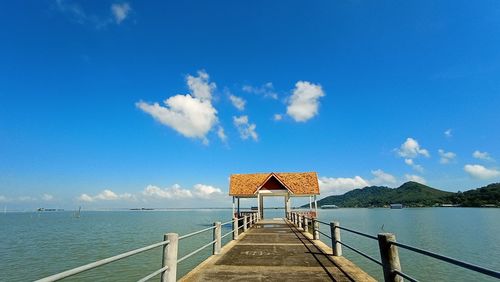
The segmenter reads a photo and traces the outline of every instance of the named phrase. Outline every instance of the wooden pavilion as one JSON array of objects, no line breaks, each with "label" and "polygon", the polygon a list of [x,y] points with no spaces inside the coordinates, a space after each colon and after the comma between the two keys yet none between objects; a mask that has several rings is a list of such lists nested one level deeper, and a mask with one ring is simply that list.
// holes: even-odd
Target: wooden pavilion
[{"label": "wooden pavilion", "polygon": [[284,197],[285,211],[286,214],[291,211],[291,205],[290,201],[291,197],[309,197],[309,207],[312,213],[315,217],[317,210],[316,196],[320,194],[318,180],[316,172],[292,173],[278,173],[273,172],[269,173],[241,174],[233,174],[230,178],[230,182],[229,195],[233,197],[233,215],[240,215],[240,198],[257,198],[257,208],[260,218],[264,218],[263,208],[263,197],[276,196]]}]

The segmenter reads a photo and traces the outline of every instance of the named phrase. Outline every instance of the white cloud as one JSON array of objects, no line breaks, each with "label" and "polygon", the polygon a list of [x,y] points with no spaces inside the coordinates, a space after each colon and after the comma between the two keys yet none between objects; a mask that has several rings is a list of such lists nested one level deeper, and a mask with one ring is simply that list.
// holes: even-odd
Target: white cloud
[{"label": "white cloud", "polygon": [[428,150],[421,148],[417,140],[416,140],[412,138],[407,138],[407,140],[401,145],[399,149],[395,149],[398,154],[400,157],[409,158],[415,158],[421,155],[426,157],[430,157]]},{"label": "white cloud", "polygon": [[9,200],[6,196],[2,195],[0,195],[0,202],[8,202]]},{"label": "white cloud", "polygon": [[115,3],[111,5],[111,11],[113,15],[114,19],[117,24],[119,24],[124,20],[126,19],[129,14],[131,10],[129,3]]},{"label": "white cloud", "polygon": [[451,152],[446,152],[442,149],[439,149],[438,152],[440,156],[440,163],[443,164],[447,164],[451,162],[455,159],[456,155],[455,153]]},{"label": "white cloud", "polygon": [[201,139],[203,143],[208,144],[208,140],[206,136],[211,129],[218,123],[217,111],[211,104],[212,92],[215,88],[215,84],[209,82],[209,77],[207,73],[203,71],[198,71],[198,77],[194,77],[190,75],[187,78],[187,83],[191,91],[191,94],[172,96],[164,101],[165,106],[162,106],[157,103],[151,104],[142,101],[137,103],[136,106],[153,117],[161,123],[172,128],[186,137],[191,138],[196,138]]},{"label": "white cloud", "polygon": [[225,142],[227,141],[227,137],[223,128],[224,127],[219,126],[218,131],[217,129],[217,134],[221,141]]},{"label": "white cloud", "polygon": [[197,77],[189,75],[187,77],[187,84],[193,96],[201,100],[206,100],[211,101],[212,97],[212,93],[216,88],[216,84],[212,82],[209,82],[209,75],[203,70],[201,70],[196,73],[199,73]]},{"label": "white cloud", "polygon": [[126,200],[134,200],[135,198],[132,194],[128,193],[118,194],[108,189],[106,189],[94,196],[91,196],[87,194],[81,194],[77,199],[81,201],[88,202],[92,202],[101,200],[105,201]]},{"label": "white cloud", "polygon": [[255,87],[250,85],[244,85],[242,88],[243,91],[249,93],[260,95],[267,98],[278,99],[278,95],[277,94],[274,90],[273,83],[269,82],[259,87]]},{"label": "white cloud", "polygon": [[22,202],[26,202],[37,201],[37,198],[36,197],[26,196],[20,196],[19,195],[18,200]]},{"label": "white cloud", "polygon": [[408,181],[412,181],[417,182],[422,184],[426,184],[426,180],[421,176],[415,175],[405,174],[405,179]]},{"label": "white cloud", "polygon": [[229,97],[229,98],[232,103],[234,107],[241,111],[243,111],[245,108],[246,101],[242,98],[231,94]]},{"label": "white cloud", "polygon": [[414,170],[419,172],[423,172],[423,170],[424,170],[422,166],[417,164],[412,160],[414,159],[405,159],[405,163],[414,169]]},{"label": "white cloud", "polygon": [[87,13],[83,7],[80,4],[73,0],[55,0],[56,8],[63,14],[71,21],[82,25],[87,24],[95,26],[98,29],[102,29],[113,23],[119,24],[128,17],[132,9],[128,3],[115,3],[110,6],[110,11],[111,13],[105,16],[101,14],[91,13]]},{"label": "white cloud", "polygon": [[370,181],[370,185],[383,185],[388,186],[397,184],[397,182],[396,178],[392,175],[383,171],[384,170],[379,169],[377,170],[371,171],[371,173],[376,177],[371,180]]},{"label": "white cloud", "polygon": [[449,138],[451,138],[453,136],[452,133],[452,129],[446,129],[448,130],[444,131],[444,135]]},{"label": "white cloud", "polygon": [[45,201],[50,201],[54,199],[54,197],[52,195],[48,194],[47,195],[46,193],[42,195],[41,199]]},{"label": "white cloud", "polygon": [[369,186],[376,185],[380,185],[389,186],[397,184],[397,179],[391,174],[387,173],[380,169],[372,171],[371,172],[374,178],[370,180],[365,179],[359,176],[355,176],[351,178],[340,178],[324,177],[320,177],[318,181],[322,191],[323,192],[334,194],[342,194],[351,190],[359,188],[363,188]]},{"label": "white cloud", "polygon": [[179,184],[175,184],[171,187],[167,188],[161,188],[157,186],[153,185],[148,185],[142,193],[145,196],[149,198],[164,199],[175,199],[198,198],[202,198],[206,199],[215,197],[222,194],[221,189],[209,185],[199,184],[194,185],[193,189],[183,189]]},{"label": "white cloud", "polygon": [[281,118],[283,118],[281,114],[274,114],[273,118],[275,121],[279,121],[283,119]]},{"label": "white cloud", "polygon": [[80,201],[87,202],[92,202],[94,199],[90,196],[89,195],[84,193],[85,194],[81,194],[77,199]]},{"label": "white cloud", "polygon": [[249,137],[256,141],[258,140],[258,135],[256,131],[255,132],[256,126],[256,125],[252,123],[249,123],[249,121],[248,116],[244,115],[239,117],[234,116],[233,119],[234,124],[237,128],[240,134],[240,137],[245,140],[249,138]]},{"label": "white cloud", "polygon": [[197,184],[194,187],[194,195],[201,198],[207,198],[205,199],[211,198],[215,196],[222,195],[222,193],[221,189],[209,185]]},{"label": "white cloud", "polygon": [[341,178],[321,177],[318,179],[321,190],[327,193],[342,194],[346,192],[357,188],[361,188],[369,186],[369,182],[361,177],[360,176],[356,176],[352,178]]},{"label": "white cloud", "polygon": [[143,192],[143,195],[150,197],[156,198],[177,199],[186,198],[190,198],[194,196],[190,190],[182,189],[179,184],[174,184],[172,187],[163,189],[157,186],[152,185],[148,185]]},{"label": "white cloud", "polygon": [[321,86],[316,84],[311,83],[306,81],[298,81],[295,86],[293,93],[289,100],[287,108],[287,114],[292,117],[295,121],[300,122],[304,122],[314,117],[318,112],[319,102],[319,98],[325,96]]},{"label": "white cloud", "polygon": [[464,166],[464,171],[466,172],[472,177],[480,179],[489,179],[493,178],[500,177],[500,171],[496,169],[492,168],[487,168],[481,165],[476,164],[474,165],[468,164]]},{"label": "white cloud", "polygon": [[494,159],[486,152],[480,152],[479,150],[475,150],[477,151],[474,151],[472,155],[473,155],[474,158],[489,161],[494,161]]}]

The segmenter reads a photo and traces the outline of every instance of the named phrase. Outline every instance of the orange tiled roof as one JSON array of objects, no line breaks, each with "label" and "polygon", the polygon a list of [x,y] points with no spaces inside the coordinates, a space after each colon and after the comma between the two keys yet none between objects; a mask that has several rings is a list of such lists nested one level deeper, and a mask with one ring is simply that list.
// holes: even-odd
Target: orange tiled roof
[{"label": "orange tiled roof", "polygon": [[268,178],[270,175],[274,175],[280,181],[295,195],[319,195],[319,186],[316,172],[307,172],[303,173],[267,173],[245,174],[233,174],[230,178],[230,183],[229,196],[250,196],[255,194]]}]

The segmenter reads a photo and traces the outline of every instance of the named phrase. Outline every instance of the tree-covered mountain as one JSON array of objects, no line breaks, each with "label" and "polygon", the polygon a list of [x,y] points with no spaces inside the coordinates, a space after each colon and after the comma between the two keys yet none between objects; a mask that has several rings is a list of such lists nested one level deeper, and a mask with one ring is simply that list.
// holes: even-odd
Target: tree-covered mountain
[{"label": "tree-covered mountain", "polygon": [[453,204],[468,207],[478,207],[482,206],[493,205],[499,207],[500,205],[500,183],[494,183],[480,188],[463,192],[458,192],[446,198],[450,202]]},{"label": "tree-covered mountain", "polygon": [[381,186],[371,186],[350,191],[342,195],[337,195],[329,196],[318,201],[318,206],[329,205],[336,205],[340,207],[381,207],[386,206],[392,203],[400,203],[408,207],[416,207],[431,206],[443,204],[450,204],[464,206],[476,206],[493,205],[500,206],[500,183],[495,184],[491,184],[485,187],[465,192],[458,192],[456,193],[443,191],[415,182],[411,181],[405,183],[397,188],[392,188]]}]

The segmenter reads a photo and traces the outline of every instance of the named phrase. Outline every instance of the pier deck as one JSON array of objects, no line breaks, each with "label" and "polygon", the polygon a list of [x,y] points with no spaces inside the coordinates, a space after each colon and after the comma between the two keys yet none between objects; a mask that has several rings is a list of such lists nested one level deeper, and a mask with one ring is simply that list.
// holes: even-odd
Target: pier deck
[{"label": "pier deck", "polygon": [[331,249],[325,244],[317,240],[312,240],[312,237],[298,229],[283,219],[261,220],[252,228],[241,235],[239,239],[231,242],[223,248],[221,254],[211,257],[183,277],[180,281],[377,281],[354,264],[345,258],[331,256]]}]

